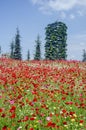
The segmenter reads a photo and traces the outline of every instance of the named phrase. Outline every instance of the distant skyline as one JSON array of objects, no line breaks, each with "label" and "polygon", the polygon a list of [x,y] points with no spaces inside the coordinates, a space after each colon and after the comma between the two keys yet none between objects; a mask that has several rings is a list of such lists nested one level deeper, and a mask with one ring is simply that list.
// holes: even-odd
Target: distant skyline
[{"label": "distant skyline", "polygon": [[0,45],[2,49],[2,53],[6,53],[10,51],[10,44],[15,37],[16,32],[16,28],[18,27],[20,31],[21,39],[21,43],[23,59],[25,59],[27,58],[27,54],[28,48],[30,51],[30,56],[32,60],[33,58],[33,57],[35,49],[35,44],[36,46],[35,40],[37,39],[37,35],[39,34],[42,42],[42,57],[44,57],[43,54],[44,56],[45,34],[45,28],[47,25],[56,21],[60,21],[65,23],[66,24],[68,28],[67,33],[67,52],[68,56],[67,59],[70,60],[70,59],[75,60],[82,60],[83,49],[85,49],[86,51],[86,0],[71,0],[73,1],[65,0],[19,0],[0,0]]}]

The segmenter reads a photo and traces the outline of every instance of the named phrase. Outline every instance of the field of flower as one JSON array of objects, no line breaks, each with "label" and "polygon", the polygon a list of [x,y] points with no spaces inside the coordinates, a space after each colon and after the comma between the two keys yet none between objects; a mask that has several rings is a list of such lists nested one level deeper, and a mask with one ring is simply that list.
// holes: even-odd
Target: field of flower
[{"label": "field of flower", "polygon": [[0,130],[86,130],[86,62],[82,63],[83,62],[73,61],[19,61],[8,59],[2,59],[1,57],[0,62]]}]

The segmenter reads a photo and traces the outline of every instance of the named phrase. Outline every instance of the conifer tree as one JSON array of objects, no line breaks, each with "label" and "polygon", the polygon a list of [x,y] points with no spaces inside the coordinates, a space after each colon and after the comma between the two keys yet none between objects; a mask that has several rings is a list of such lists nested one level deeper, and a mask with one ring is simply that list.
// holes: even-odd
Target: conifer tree
[{"label": "conifer tree", "polygon": [[12,41],[10,47],[11,51],[10,56],[10,58],[14,59],[14,41]]},{"label": "conifer tree", "polygon": [[37,39],[35,42],[36,42],[36,48],[34,58],[34,60],[40,60],[41,58],[41,47],[40,49],[41,45],[40,36],[38,34]]},{"label": "conifer tree", "polygon": [[86,50],[84,48],[83,53],[83,60],[81,61],[86,62]]},{"label": "conifer tree", "polygon": [[30,60],[30,53],[28,49],[27,56],[27,60]]},{"label": "conifer tree", "polygon": [[15,38],[15,42],[14,49],[15,47],[14,52],[14,59],[21,60],[22,60],[21,47],[20,42],[20,38],[19,29],[17,27],[17,32]]}]

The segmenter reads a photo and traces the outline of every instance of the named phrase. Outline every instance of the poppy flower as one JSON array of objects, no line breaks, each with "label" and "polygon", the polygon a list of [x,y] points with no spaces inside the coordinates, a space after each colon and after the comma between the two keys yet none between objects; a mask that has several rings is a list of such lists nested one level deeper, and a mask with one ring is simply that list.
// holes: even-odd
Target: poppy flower
[{"label": "poppy flower", "polygon": [[34,130],[34,128],[30,128],[29,130]]},{"label": "poppy flower", "polygon": [[0,113],[4,112],[3,111],[2,107],[1,109],[0,107]]},{"label": "poppy flower", "polygon": [[3,130],[7,130],[7,126],[5,126],[1,129]]},{"label": "poppy flower", "polygon": [[15,119],[16,114],[15,113],[11,113],[13,114],[9,117],[13,119],[14,117]]},{"label": "poppy flower", "polygon": [[27,116],[25,116],[23,120],[23,122],[28,121],[29,117]]},{"label": "poppy flower", "polygon": [[49,123],[48,121],[47,127],[52,127],[53,129],[56,125],[56,124],[50,121]]},{"label": "poppy flower", "polygon": [[10,110],[11,114],[13,112],[15,112],[16,108],[16,106],[12,106]]}]

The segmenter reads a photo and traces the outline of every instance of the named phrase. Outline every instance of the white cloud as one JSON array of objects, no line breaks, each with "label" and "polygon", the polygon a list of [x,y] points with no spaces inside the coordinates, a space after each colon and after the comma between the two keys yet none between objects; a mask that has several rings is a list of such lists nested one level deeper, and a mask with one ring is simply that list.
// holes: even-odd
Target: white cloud
[{"label": "white cloud", "polygon": [[76,2],[77,4],[82,6],[86,6],[86,0],[76,0]]},{"label": "white cloud", "polygon": [[86,15],[86,8],[84,8],[82,9],[77,11],[77,13],[79,16],[83,16]]},{"label": "white cloud", "polygon": [[61,10],[66,10],[70,9],[76,4],[76,0],[68,1],[70,0],[61,0],[63,1],[59,0],[33,0],[31,1],[35,4],[39,4],[38,5],[42,6],[42,8],[46,8],[46,5],[49,9],[50,8],[53,10],[58,10],[56,11]]},{"label": "white cloud", "polygon": [[[76,8],[80,9],[83,8],[85,9],[84,11],[83,14],[86,14],[84,12],[86,12],[86,9],[85,10],[86,7],[86,0],[31,0],[33,4],[34,4],[38,5],[40,10],[43,12],[47,12],[48,10],[48,14],[50,10],[50,12],[54,11],[61,12],[68,11],[76,7]],[[80,15],[82,15],[82,13],[79,9],[78,13]],[[74,17],[72,14],[70,18],[73,19]],[[65,15],[63,14],[64,19],[65,17]]]},{"label": "white cloud", "polygon": [[64,10],[68,10],[72,8],[75,4],[75,0],[70,1],[68,0],[62,0],[64,1],[58,0],[50,0],[48,4],[48,7],[49,5],[51,9],[52,8],[54,10],[60,11]]},{"label": "white cloud", "polygon": [[81,16],[83,16],[83,11],[79,10],[76,12]]},{"label": "white cloud", "polygon": [[75,15],[74,14],[70,14],[70,19],[74,19],[75,17]]},{"label": "white cloud", "polygon": [[33,4],[37,4],[41,6],[42,8],[46,8],[46,6],[49,8],[53,9],[51,10],[60,11],[67,10],[71,9],[76,6],[85,6],[86,8],[86,0],[32,0]]}]

